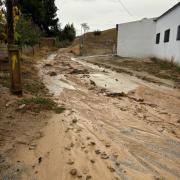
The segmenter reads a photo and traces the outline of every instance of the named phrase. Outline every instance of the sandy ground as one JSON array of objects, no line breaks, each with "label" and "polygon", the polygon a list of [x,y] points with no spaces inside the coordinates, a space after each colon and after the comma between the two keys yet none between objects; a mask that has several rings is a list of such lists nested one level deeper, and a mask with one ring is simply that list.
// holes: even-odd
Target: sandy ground
[{"label": "sandy ground", "polygon": [[55,101],[66,106],[66,111],[62,114],[54,115],[50,118],[46,127],[41,130],[42,138],[32,141],[36,145],[29,149],[29,145],[23,144],[12,154],[12,161],[18,165],[17,173],[21,174],[21,179],[44,180],[63,180],[82,179],[87,180],[91,179],[95,180],[142,179],[180,179],[180,114],[179,110],[180,104],[180,94],[179,89],[175,89],[165,83],[157,83],[149,82],[125,73],[118,73],[114,71],[88,63],[84,59],[73,58],[71,54],[62,53],[60,50],[58,53],[51,54],[48,58],[41,61],[37,66],[39,69],[39,74]]}]

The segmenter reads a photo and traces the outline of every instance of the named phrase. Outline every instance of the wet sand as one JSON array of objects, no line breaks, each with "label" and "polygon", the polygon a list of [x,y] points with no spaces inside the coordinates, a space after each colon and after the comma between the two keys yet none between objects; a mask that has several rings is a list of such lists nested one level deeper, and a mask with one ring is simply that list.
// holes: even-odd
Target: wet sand
[{"label": "wet sand", "polygon": [[[36,147],[29,151],[29,147],[24,145],[15,153],[13,158],[14,162],[20,162],[24,170],[22,172],[22,179],[54,180],[91,179],[95,180],[140,179],[180,179],[180,126],[179,122],[180,118],[180,94],[179,90],[159,84],[145,81],[136,77],[123,73],[119,73],[100,67],[88,63],[81,59],[72,58],[70,54],[65,54],[59,52],[52,55],[48,58],[40,62],[38,66],[41,69],[39,73],[43,81],[53,96],[54,100],[60,104],[64,104],[66,108],[65,113],[58,115],[54,115],[49,121],[48,125],[42,130],[43,136],[40,140],[34,141]],[[50,72],[56,72],[54,76],[49,75]]]}]

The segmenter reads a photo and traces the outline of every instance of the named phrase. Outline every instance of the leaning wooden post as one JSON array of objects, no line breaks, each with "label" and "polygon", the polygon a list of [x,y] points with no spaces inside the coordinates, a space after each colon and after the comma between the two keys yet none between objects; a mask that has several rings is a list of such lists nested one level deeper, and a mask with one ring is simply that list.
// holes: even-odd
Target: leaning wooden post
[{"label": "leaning wooden post", "polygon": [[11,90],[12,94],[21,95],[22,95],[22,88],[21,79],[20,62],[20,58],[19,51],[18,47],[14,45],[14,24],[13,7],[13,0],[6,0],[7,12],[7,16],[8,32],[8,52],[10,67],[10,74],[11,86]]}]

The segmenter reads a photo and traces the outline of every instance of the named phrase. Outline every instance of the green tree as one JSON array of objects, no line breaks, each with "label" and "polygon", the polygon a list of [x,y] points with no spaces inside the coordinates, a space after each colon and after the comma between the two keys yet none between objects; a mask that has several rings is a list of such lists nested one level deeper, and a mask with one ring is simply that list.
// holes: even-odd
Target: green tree
[{"label": "green tree", "polygon": [[62,31],[61,35],[61,39],[63,40],[67,40],[71,42],[75,39],[76,35],[76,31],[73,24],[67,24]]},{"label": "green tree", "polygon": [[57,8],[55,4],[55,0],[19,0],[19,6],[23,14],[28,15],[31,17],[32,17],[33,22],[39,26],[39,27],[46,35],[50,36],[54,35],[54,31],[56,30],[57,31],[58,22],[57,13],[56,15],[57,9]]},{"label": "green tree", "polygon": [[25,45],[29,45],[29,46],[33,47],[34,45],[39,43],[40,35],[41,37],[41,32],[38,26],[33,23],[31,19],[27,18],[26,18],[22,16],[17,24],[16,29],[16,43],[18,43],[21,47]]},{"label": "green tree", "polygon": [[50,36],[55,34],[58,29],[58,21],[59,21],[57,17],[57,10],[58,10],[55,4],[55,0],[44,0],[43,5],[44,10],[44,14],[43,27],[47,34],[50,35]]}]

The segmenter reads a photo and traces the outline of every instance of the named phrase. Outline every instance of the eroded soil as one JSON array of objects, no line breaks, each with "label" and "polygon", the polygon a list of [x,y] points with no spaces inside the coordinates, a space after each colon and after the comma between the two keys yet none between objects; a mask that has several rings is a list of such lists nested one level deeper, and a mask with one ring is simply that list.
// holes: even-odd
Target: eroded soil
[{"label": "eroded soil", "polygon": [[[71,54],[64,53],[60,51],[41,61],[37,66],[39,69],[39,74],[46,86],[56,102],[66,107],[66,111],[58,115],[54,115],[50,118],[46,127],[42,129],[43,137],[33,141],[36,147],[30,148],[28,144],[24,144],[13,153],[11,158],[14,163],[19,166],[18,172],[21,176],[21,179],[55,180],[90,179],[98,180],[125,179],[180,179],[180,114],[179,110],[180,104],[180,94],[179,89],[173,88],[173,82],[165,81],[155,83],[146,81],[126,73],[118,72],[88,63],[84,59],[73,58]],[[3,176],[8,178],[9,173]]]}]

